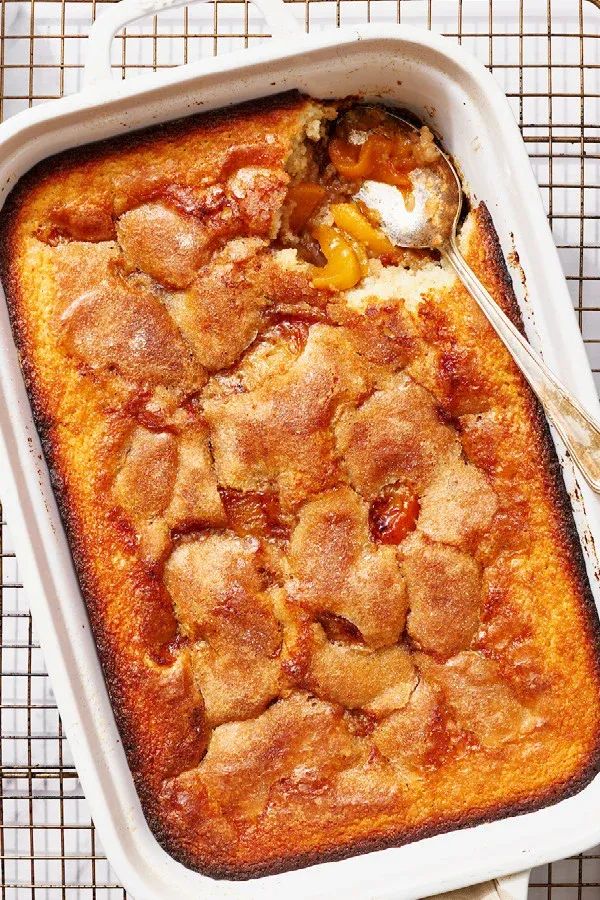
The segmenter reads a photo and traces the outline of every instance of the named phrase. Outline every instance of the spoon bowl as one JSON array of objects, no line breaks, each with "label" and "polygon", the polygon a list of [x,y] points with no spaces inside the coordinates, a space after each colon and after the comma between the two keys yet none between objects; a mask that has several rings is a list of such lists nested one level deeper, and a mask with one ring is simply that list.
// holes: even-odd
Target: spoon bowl
[{"label": "spoon bowl", "polygon": [[462,204],[460,194],[458,196],[455,187],[437,171],[420,168],[410,173],[412,188],[409,203],[398,188],[392,185],[370,180],[365,181],[353,198],[361,202],[376,216],[379,226],[394,245],[402,247],[417,249],[440,249],[447,243],[456,229]]},{"label": "spoon bowl", "polygon": [[[362,203],[375,215],[382,230],[395,245],[415,249],[439,249],[449,242],[456,233],[462,207],[463,195],[462,186],[457,172],[447,155],[436,145],[438,158],[433,164],[413,169],[408,176],[411,182],[411,191],[408,198],[395,186],[372,180],[364,181],[354,198]],[[418,132],[417,127],[400,116],[387,112],[388,116],[406,132]]]}]

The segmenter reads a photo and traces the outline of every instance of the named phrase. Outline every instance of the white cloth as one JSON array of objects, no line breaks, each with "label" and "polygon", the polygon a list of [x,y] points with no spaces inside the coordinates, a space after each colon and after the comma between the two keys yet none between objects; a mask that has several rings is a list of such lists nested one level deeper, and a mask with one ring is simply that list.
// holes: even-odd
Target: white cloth
[{"label": "white cloth", "polygon": [[508,895],[503,891],[496,881],[493,881],[457,890],[438,895],[435,897],[427,898],[427,900],[508,900]]}]

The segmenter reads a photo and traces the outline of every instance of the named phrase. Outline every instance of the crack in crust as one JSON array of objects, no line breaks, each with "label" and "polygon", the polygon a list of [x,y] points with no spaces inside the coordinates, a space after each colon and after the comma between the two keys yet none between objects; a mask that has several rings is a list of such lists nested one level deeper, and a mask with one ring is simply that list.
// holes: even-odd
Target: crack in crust
[{"label": "crack in crust", "polygon": [[[244,878],[404,841],[550,802],[579,789],[597,769],[600,724],[597,626],[551,445],[530,392],[481,315],[437,259],[421,255],[371,261],[367,278],[348,293],[316,289],[299,240],[289,236],[288,185],[308,177],[345,191],[325,166],[328,125],[337,107],[288,96],[194,119],[55,159],[27,176],[9,200],[3,219],[6,249],[2,264],[16,340],[117,717],[144,809],[160,841],[184,863],[217,876]],[[513,320],[518,311],[487,209],[472,210],[460,236],[469,261]]]}]

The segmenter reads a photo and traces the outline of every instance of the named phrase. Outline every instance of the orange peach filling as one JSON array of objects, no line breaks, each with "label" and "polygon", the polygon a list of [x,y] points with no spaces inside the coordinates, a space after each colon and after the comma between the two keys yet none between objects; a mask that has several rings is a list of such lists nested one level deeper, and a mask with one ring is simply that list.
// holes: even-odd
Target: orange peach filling
[{"label": "orange peach filling", "polygon": [[372,225],[356,204],[352,203],[345,203],[333,204],[330,208],[335,224],[361,244],[371,256],[380,256],[392,253],[394,248],[383,232]]},{"label": "orange peach filling", "polygon": [[291,203],[291,210],[289,218],[289,226],[292,231],[299,232],[307,223],[317,208],[325,198],[326,190],[320,185],[313,182],[301,182],[290,187],[288,193],[288,199]]},{"label": "orange peach filling", "polygon": [[328,225],[320,224],[313,229],[312,234],[319,243],[321,250],[327,261],[326,265],[321,268],[316,267],[313,276],[313,284],[318,288],[330,288],[336,290],[347,290],[355,286],[360,280],[363,273],[356,247],[341,233]]},{"label": "orange peach filling", "polygon": [[398,133],[392,137],[377,133],[371,133],[361,145],[354,144],[340,137],[334,137],[329,144],[329,156],[338,173],[349,180],[363,180],[368,178],[394,185],[403,189],[410,189],[411,185],[409,173],[415,166],[412,150],[413,142]]},{"label": "orange peach filling", "polygon": [[437,160],[438,152],[429,129],[411,130],[376,108],[363,107],[351,111],[338,123],[337,128],[327,147],[329,162],[322,171],[323,183],[308,181],[293,184],[288,191],[289,214],[288,226],[310,249],[313,263],[318,257],[317,245],[327,264],[314,266],[313,281],[315,287],[336,291],[352,289],[368,272],[368,258],[378,258],[389,264],[397,259],[397,251],[387,237],[356,203],[348,199],[356,190],[356,183],[369,178],[397,186],[405,195],[407,202],[412,199],[410,173],[418,166],[429,165]]},{"label": "orange peach filling", "polygon": [[393,485],[385,489],[372,503],[369,515],[369,525],[372,538],[379,543],[399,545],[409,533],[414,530],[420,510],[420,504],[416,495],[403,485]]},{"label": "orange peach filling", "polygon": [[394,249],[387,237],[370,223],[354,202],[332,204],[329,209],[335,224],[335,228],[323,224],[315,226],[310,232],[318,242],[321,250],[327,261],[326,267],[315,267],[313,282],[316,287],[337,290],[346,290],[355,286],[368,272],[368,257],[391,255]]}]

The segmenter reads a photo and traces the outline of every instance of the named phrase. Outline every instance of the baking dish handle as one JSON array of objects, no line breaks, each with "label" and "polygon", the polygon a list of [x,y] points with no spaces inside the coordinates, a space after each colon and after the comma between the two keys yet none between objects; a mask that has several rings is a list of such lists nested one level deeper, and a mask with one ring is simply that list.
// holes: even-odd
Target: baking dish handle
[{"label": "baking dish handle", "polygon": [[[103,13],[92,26],[86,48],[87,58],[84,70],[84,87],[112,78],[110,50],[112,42],[117,32],[129,23],[145,16],[188,5],[189,0],[121,0]],[[299,33],[301,29],[295,18],[282,0],[253,0],[264,16],[273,36],[281,37]]]}]

